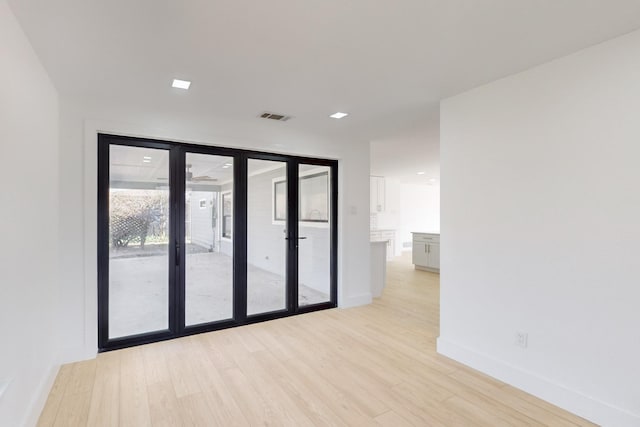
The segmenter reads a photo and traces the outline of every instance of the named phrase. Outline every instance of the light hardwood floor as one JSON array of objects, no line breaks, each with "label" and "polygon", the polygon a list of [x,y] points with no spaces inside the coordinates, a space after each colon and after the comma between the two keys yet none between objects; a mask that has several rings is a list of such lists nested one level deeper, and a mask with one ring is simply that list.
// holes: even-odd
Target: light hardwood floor
[{"label": "light hardwood floor", "polygon": [[39,426],[241,426],[256,425],[291,426],[320,425],[343,426],[579,426],[593,425],[578,417],[439,355],[434,351],[439,324],[439,278],[437,274],[413,270],[406,257],[389,264],[388,283],[382,297],[365,307],[330,310],[101,354],[96,359],[62,366],[39,421]]}]

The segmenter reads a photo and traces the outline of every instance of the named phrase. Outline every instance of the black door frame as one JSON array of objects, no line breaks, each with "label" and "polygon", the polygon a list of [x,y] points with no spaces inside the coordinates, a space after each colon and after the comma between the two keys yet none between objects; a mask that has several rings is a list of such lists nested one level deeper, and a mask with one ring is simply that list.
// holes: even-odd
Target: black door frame
[{"label": "black door frame", "polygon": [[[338,195],[338,162],[334,160],[287,155],[223,147],[189,144],[100,133],[98,137],[98,228],[98,346],[100,352],[258,322],[319,310],[335,308],[337,304]],[[108,336],[109,268],[109,145],[118,145],[161,149],[169,151],[170,218],[169,223],[169,329],[112,339]],[[180,247],[185,240],[185,153],[193,153],[231,157],[234,161],[233,202],[233,318],[225,320],[189,326],[185,326],[185,274],[184,270],[186,251]],[[247,201],[248,175],[247,165],[249,159],[267,160],[287,162],[287,241],[286,269],[287,280],[286,309],[246,316],[247,288]],[[300,164],[330,167],[330,298],[327,302],[299,307],[298,302],[298,241],[299,237],[298,190]]]}]

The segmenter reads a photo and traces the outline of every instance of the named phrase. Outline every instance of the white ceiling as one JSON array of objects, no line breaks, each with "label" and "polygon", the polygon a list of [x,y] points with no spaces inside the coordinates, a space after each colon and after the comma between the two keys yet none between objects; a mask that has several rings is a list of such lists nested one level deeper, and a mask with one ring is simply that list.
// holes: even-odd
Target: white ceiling
[{"label": "white ceiling", "polygon": [[[183,113],[196,112],[214,117],[253,121],[265,110],[292,115],[293,119],[278,125],[327,136],[382,140],[405,131],[433,112],[438,100],[622,34],[640,27],[640,0],[324,0],[320,1],[278,0],[263,1],[251,0],[108,0],[8,0],[61,95],[87,97],[147,108],[151,113],[156,108]],[[169,87],[173,77],[194,81],[188,93]],[[339,122],[326,116],[340,110],[352,114]]]},{"label": "white ceiling", "polygon": [[440,170],[439,159],[439,117],[438,110],[437,109],[419,123],[401,132],[395,134],[389,138],[377,139],[370,142],[370,170],[372,175],[389,177],[398,179],[402,182],[431,185],[439,185]]},{"label": "white ceiling", "polygon": [[[169,150],[113,145],[110,149],[110,180],[114,182],[135,183],[151,183],[161,185],[167,185],[169,177]],[[220,184],[231,181],[233,174],[233,158],[222,156],[186,153],[186,168],[191,172],[193,181],[189,180],[186,184]]]},{"label": "white ceiling", "polygon": [[120,146],[115,145],[110,147],[110,181],[125,182],[141,182],[159,184],[166,184],[168,181],[169,169],[169,154],[168,150],[153,149],[148,148]]}]

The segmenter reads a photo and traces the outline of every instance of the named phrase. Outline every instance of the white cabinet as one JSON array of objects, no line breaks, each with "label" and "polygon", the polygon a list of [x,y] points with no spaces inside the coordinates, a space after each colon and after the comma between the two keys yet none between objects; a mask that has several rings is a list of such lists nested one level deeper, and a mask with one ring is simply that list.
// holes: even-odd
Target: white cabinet
[{"label": "white cabinet", "polygon": [[393,259],[395,252],[395,230],[370,230],[370,242],[387,242],[386,255],[386,259],[389,260]]},{"label": "white cabinet", "polygon": [[417,242],[414,241],[412,245],[412,262],[416,267],[421,266],[427,266],[428,260],[427,243]]},{"label": "white cabinet", "polygon": [[412,254],[412,261],[416,269],[439,272],[440,266],[440,255],[439,234],[431,233],[417,233],[413,233]]},{"label": "white cabinet", "polygon": [[440,247],[439,243],[428,243],[427,248],[428,258],[427,267],[439,271],[440,267]]},{"label": "white cabinet", "polygon": [[370,176],[370,212],[375,213],[380,212],[384,212],[386,207],[386,197],[385,178],[380,176]]}]

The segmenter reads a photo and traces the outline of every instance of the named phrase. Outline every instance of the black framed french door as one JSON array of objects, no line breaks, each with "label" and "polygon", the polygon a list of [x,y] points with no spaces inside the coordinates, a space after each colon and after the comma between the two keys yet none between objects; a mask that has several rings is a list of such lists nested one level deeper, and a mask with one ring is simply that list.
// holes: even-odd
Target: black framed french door
[{"label": "black framed french door", "polygon": [[101,134],[98,138],[98,325],[99,350],[103,351],[282,317],[337,306],[337,161],[330,160]]}]

